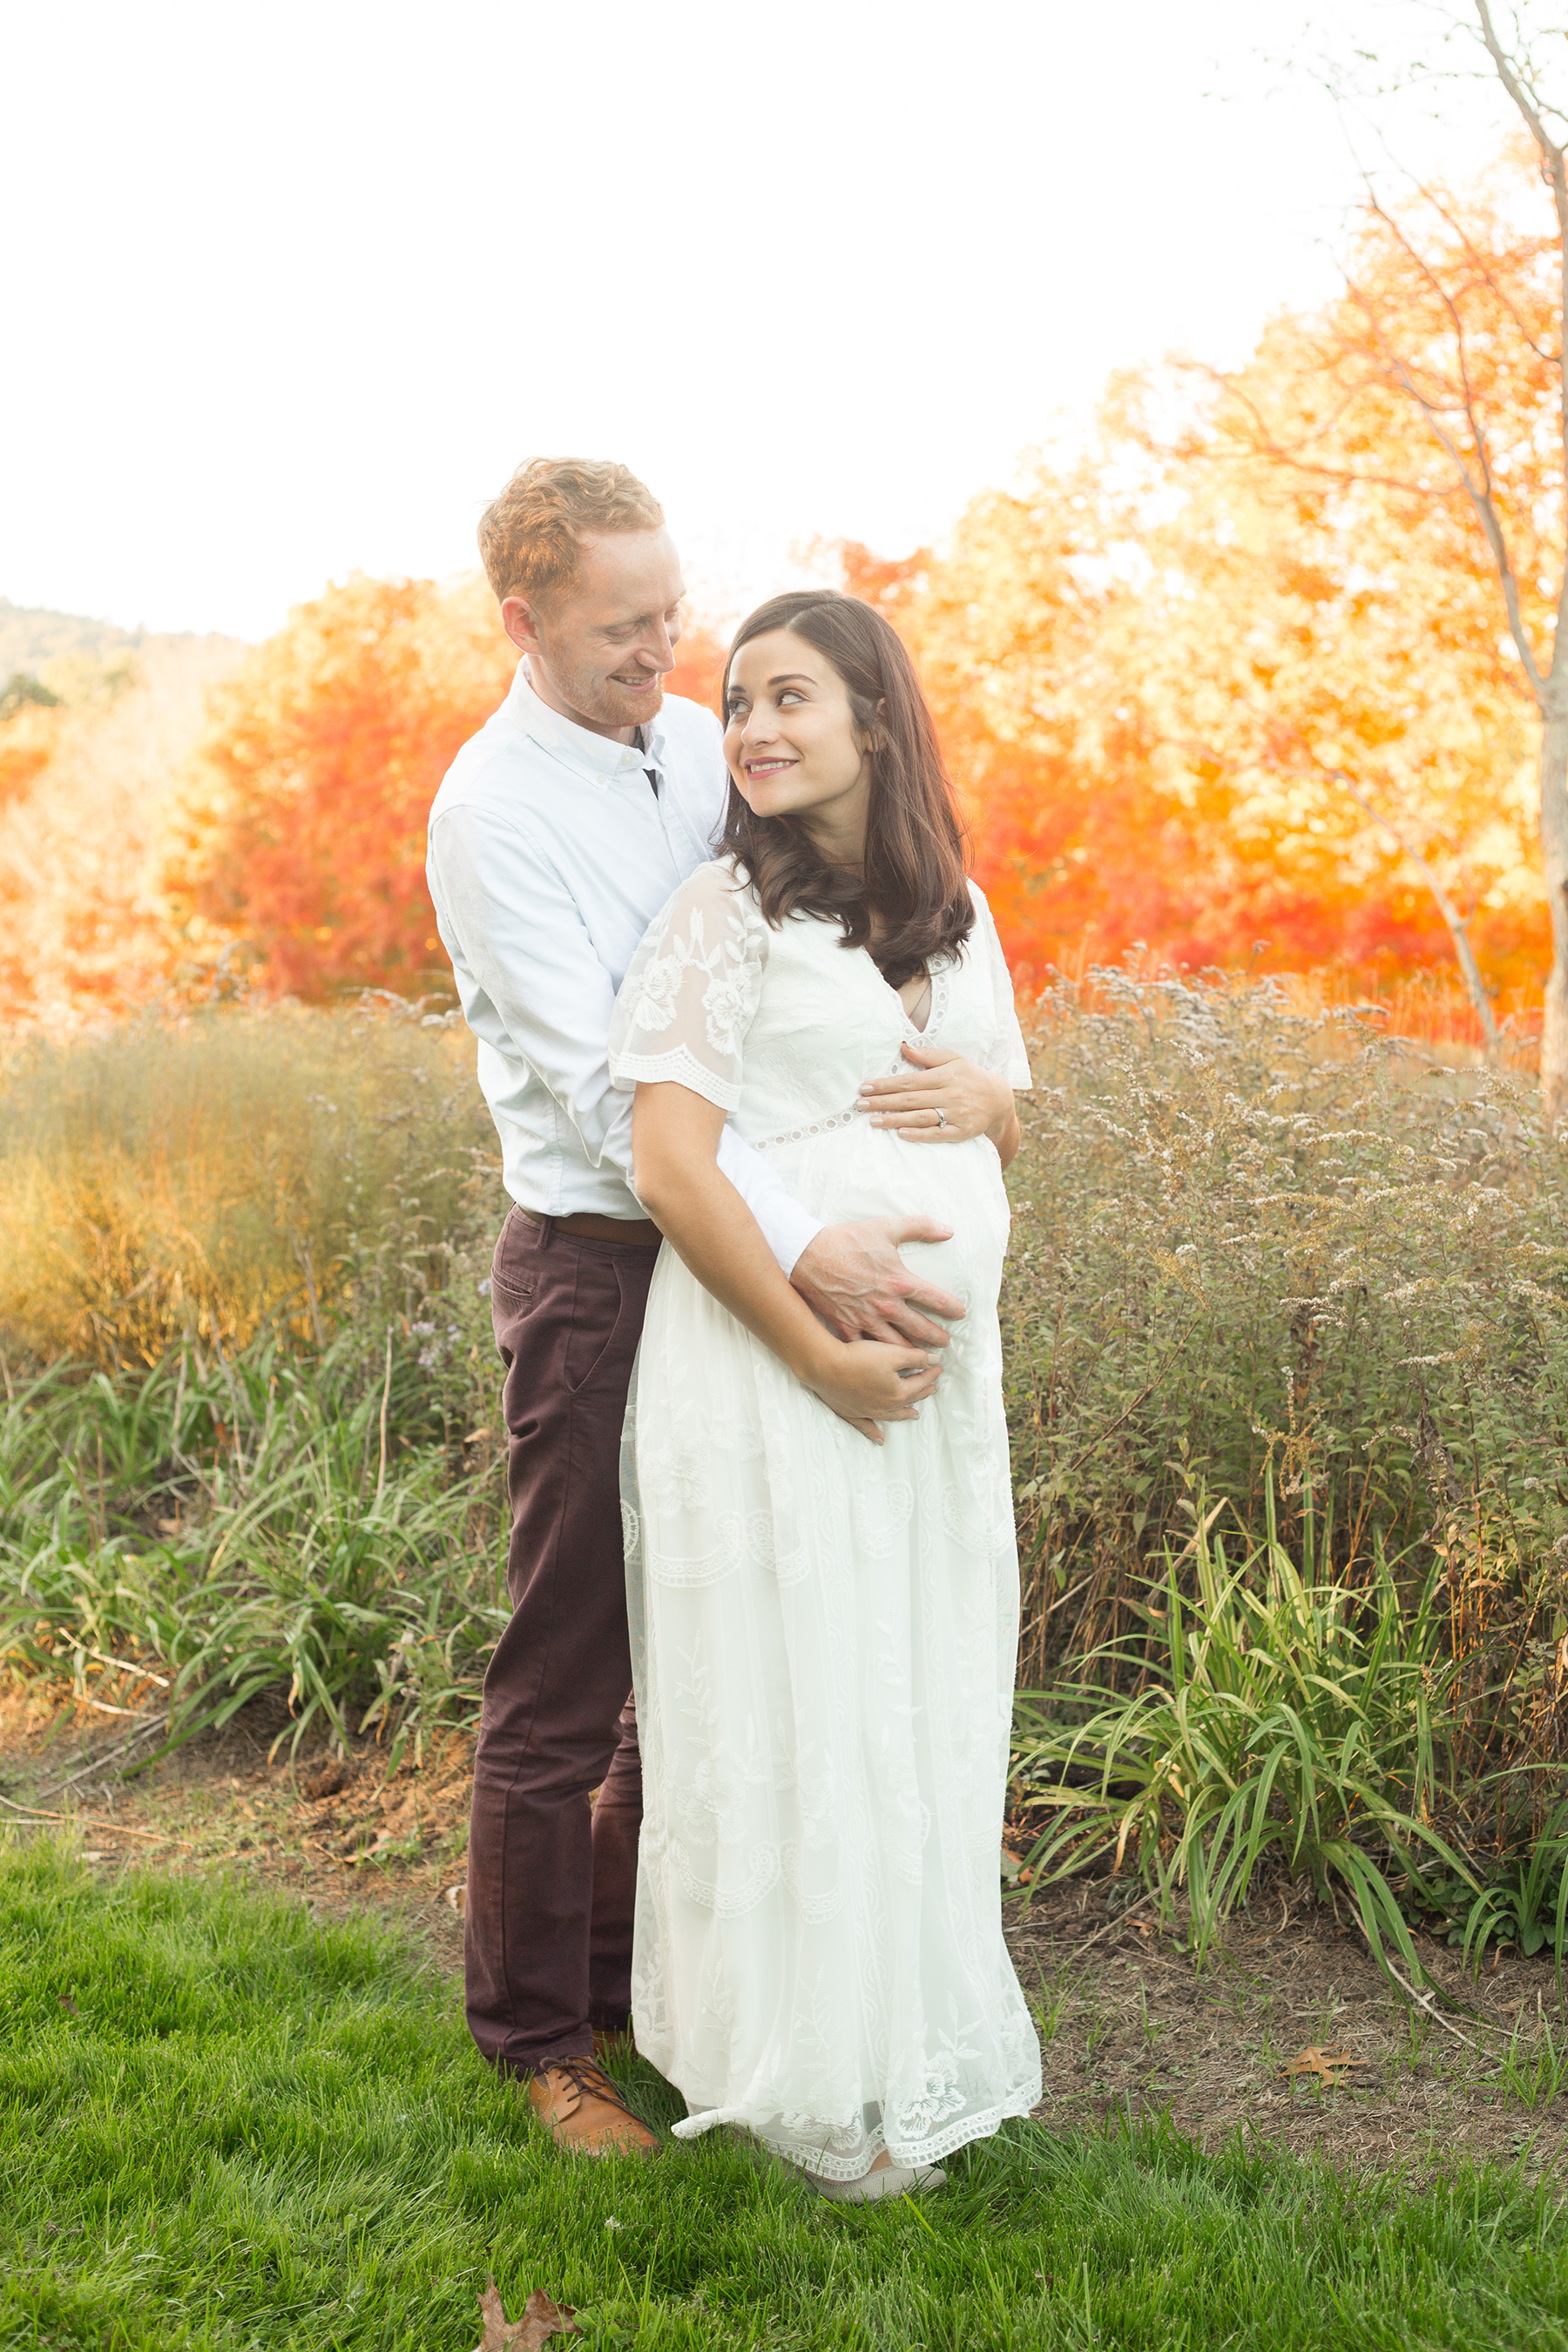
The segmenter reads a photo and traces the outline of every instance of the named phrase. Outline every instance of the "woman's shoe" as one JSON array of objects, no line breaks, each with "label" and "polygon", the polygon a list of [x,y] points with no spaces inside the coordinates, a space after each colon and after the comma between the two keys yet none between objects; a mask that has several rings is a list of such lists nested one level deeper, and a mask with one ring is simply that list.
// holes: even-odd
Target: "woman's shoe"
[{"label": "woman's shoe", "polygon": [[817,2193],[831,2201],[859,2202],[934,2192],[946,2185],[947,2175],[941,2167],[906,2168],[889,2164],[847,2181],[831,2180],[807,2171],[806,2178]]}]

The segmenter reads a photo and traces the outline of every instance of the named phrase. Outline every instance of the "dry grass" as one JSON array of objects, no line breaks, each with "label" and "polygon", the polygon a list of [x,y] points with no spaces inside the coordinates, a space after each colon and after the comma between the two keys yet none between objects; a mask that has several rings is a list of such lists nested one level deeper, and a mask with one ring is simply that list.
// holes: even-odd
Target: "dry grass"
[{"label": "dry grass", "polygon": [[1200,1486],[1251,1538],[1262,1538],[1270,1479],[1293,1549],[1310,1505],[1327,1570],[1353,1582],[1368,1571],[1377,1540],[1417,1578],[1436,1552],[1452,1564],[1457,1645],[1462,1649],[1508,1618],[1516,1633],[1514,1705],[1568,1623],[1568,1497],[1552,1472],[1568,1439],[1568,1147],[1541,1128],[1534,1086],[1524,1077],[1383,1038],[1349,1013],[1297,1013],[1275,985],[1143,982],[1100,974],[1093,999],[1064,986],[1039,1012],[1026,1143],[1015,1170],[1016,1234],[1005,1304],[1016,1486],[1026,1558],[1026,1680],[1142,1626],[1133,1610],[1167,1549],[1189,1547]]},{"label": "dry grass", "polygon": [[152,1364],[190,1338],[242,1347],[268,1326],[319,1346],[344,1306],[408,1316],[442,1280],[452,1252],[491,1234],[502,1212],[492,1129],[473,1077],[471,1040],[416,1007],[374,1002],[353,1014],[218,1007],[169,1020],[150,1018],[65,1045],[37,1038],[13,1045],[0,1079],[0,1346],[39,1365],[70,1355],[111,1366]]}]

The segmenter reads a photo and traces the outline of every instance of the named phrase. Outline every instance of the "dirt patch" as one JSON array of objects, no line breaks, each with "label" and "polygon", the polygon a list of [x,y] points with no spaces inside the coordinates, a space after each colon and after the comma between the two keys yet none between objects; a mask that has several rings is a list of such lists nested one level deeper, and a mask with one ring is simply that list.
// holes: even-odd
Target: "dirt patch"
[{"label": "dirt patch", "polygon": [[[1422,1964],[1453,2005],[1433,2016],[1394,1990],[1348,1925],[1283,1888],[1237,1922],[1200,1971],[1184,1945],[1184,1918],[1160,1926],[1121,1884],[1080,1881],[1005,1906],[1009,1942],[1040,2029],[1046,2088],[1037,2117],[1065,2130],[1113,2128],[1131,2116],[1168,2114],[1177,2129],[1213,2150],[1238,2131],[1298,2153],[1378,2169],[1402,2165],[1415,2178],[1458,2156],[1521,2163],[1527,2177],[1563,2168],[1568,2149],[1568,2024],[1550,1963],[1506,1953],[1473,1979],[1446,1945],[1420,1937]],[[156,1714],[110,1716],[16,1688],[0,1696],[0,1818],[21,1831],[73,1828],[94,1867],[114,1868],[134,1857],[174,1873],[223,1869],[307,1899],[322,1916],[375,1916],[407,1931],[446,1973],[461,1968],[462,1923],[449,1895],[464,1880],[471,1743],[454,1735],[406,1754],[394,1773],[385,1750],[367,1741],[341,1755],[324,1747],[268,1759],[286,1717],[263,1703],[139,1774],[124,1769],[156,1741]]]},{"label": "dirt patch", "polygon": [[1505,1953],[1473,1978],[1446,1944],[1416,1938],[1424,1970],[1449,2000],[1427,2012],[1389,1985],[1354,1930],[1284,1888],[1237,1920],[1200,1972],[1184,1944],[1184,1919],[1159,1929],[1152,1907],[1124,1907],[1134,1889],[1081,1881],[1006,1906],[1009,1943],[1042,2033],[1045,2096],[1036,2115],[1065,2129],[1113,2126],[1123,2117],[1168,2114],[1176,2128],[1213,2150],[1239,2132],[1305,2156],[1320,2153],[1343,2166],[1407,2168],[1415,2178],[1457,2157],[1522,2164],[1528,2177],[1562,2168],[1568,2144],[1568,2029],[1551,1963]]},{"label": "dirt patch", "polygon": [[95,1868],[142,1861],[174,1874],[226,1868],[263,1886],[301,1894],[323,1916],[377,1914],[411,1931],[446,1971],[461,1967],[462,1917],[447,1896],[464,1882],[472,1743],[451,1734],[410,1749],[392,1772],[386,1749],[364,1741],[342,1753],[322,1745],[268,1759],[274,1740],[289,1723],[281,1708],[260,1701],[246,1708],[220,1733],[201,1737],[139,1770],[132,1768],[158,1746],[158,1717],[150,1710],[106,1718],[100,1711],[53,1703],[25,1688],[0,1695],[0,1820],[20,1831],[72,1829]]}]

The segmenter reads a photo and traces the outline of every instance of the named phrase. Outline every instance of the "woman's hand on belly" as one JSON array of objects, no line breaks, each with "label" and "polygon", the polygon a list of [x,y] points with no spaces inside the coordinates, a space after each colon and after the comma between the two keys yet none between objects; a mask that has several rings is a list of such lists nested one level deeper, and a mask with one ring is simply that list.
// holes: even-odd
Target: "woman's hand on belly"
[{"label": "woman's hand on belly", "polygon": [[634,1174],[637,1195],[692,1274],[722,1307],[775,1354],[798,1381],[876,1444],[883,1443],[878,1422],[915,1418],[917,1403],[933,1391],[940,1373],[931,1347],[834,1337],[782,1274],[746,1203],[715,1162],[725,1112],[678,1081],[638,1082],[633,1111]]},{"label": "woman's hand on belly", "polygon": [[985,1070],[952,1049],[906,1043],[901,1051],[913,1066],[910,1071],[863,1081],[857,1108],[869,1117],[871,1124],[897,1133],[904,1141],[958,1142],[984,1135],[994,1143],[1005,1166],[1010,1163],[1020,1140],[1013,1088],[1005,1078]]},{"label": "woman's hand on belly", "polygon": [[939,1360],[932,1350],[866,1339],[840,1341],[825,1332],[812,1364],[797,1369],[797,1377],[836,1413],[877,1444],[884,1443],[881,1423],[917,1419],[917,1405],[934,1391],[939,1377]]}]

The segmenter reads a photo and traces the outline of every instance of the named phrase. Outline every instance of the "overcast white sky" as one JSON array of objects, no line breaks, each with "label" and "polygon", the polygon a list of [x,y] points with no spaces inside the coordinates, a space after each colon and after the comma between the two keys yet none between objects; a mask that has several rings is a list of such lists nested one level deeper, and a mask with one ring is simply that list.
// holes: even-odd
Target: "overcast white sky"
[{"label": "overcast white sky", "polygon": [[[942,532],[977,488],[1010,478],[1017,451],[1088,412],[1110,369],[1181,346],[1224,362],[1241,357],[1270,309],[1320,297],[1356,174],[1333,110],[1309,77],[1269,61],[1316,47],[1294,0],[673,0],[662,9],[615,0],[401,0],[88,4],[9,18],[0,215],[7,223],[6,356],[0,367],[0,595],[133,623],[265,635],[293,604],[354,569],[443,574],[471,566],[476,517],[518,461],[539,451],[625,457],[661,496],[707,603],[733,610],[778,585],[791,541],[847,534],[895,555]],[[1401,152],[1420,169],[1479,161],[1507,121],[1487,90],[1458,97],[1445,131],[1406,110]],[[1353,0],[1342,19],[1400,49],[1435,42],[1422,0]]]}]

